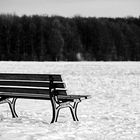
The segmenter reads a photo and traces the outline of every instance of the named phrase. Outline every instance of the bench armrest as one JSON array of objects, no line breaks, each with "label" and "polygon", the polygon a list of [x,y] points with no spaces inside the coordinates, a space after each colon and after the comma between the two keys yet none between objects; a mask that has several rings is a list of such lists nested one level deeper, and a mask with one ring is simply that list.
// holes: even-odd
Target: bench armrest
[{"label": "bench armrest", "polygon": [[80,100],[92,98],[91,97],[90,95],[58,95],[58,99],[61,100],[69,100],[80,99]]}]

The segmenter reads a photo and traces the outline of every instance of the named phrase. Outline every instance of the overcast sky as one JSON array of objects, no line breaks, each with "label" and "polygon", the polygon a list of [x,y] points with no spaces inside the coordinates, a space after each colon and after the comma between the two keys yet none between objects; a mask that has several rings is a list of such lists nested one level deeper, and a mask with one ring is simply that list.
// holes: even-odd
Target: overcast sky
[{"label": "overcast sky", "polygon": [[138,17],[140,14],[140,0],[0,0],[0,13],[15,13],[18,15],[22,15],[24,14],[29,15],[36,14],[40,15],[44,14],[49,15],[59,15],[69,17],[77,15],[86,16],[86,17],[90,16],[103,17],[124,17],[131,16]]}]

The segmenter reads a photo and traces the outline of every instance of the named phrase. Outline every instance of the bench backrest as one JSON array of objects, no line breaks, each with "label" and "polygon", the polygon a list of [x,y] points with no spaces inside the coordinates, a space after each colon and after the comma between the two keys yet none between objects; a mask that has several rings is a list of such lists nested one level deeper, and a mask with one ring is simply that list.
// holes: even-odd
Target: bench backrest
[{"label": "bench backrest", "polygon": [[18,93],[18,94],[22,93],[22,94],[26,93],[26,94],[30,93],[29,96],[32,94],[42,94],[49,95],[52,89],[52,88],[56,90],[58,95],[65,95],[67,94],[65,88],[65,84],[63,83],[61,75],[57,74],[24,74],[6,73],[0,73],[0,96],[5,94],[6,95],[11,95],[13,91],[13,93]]}]

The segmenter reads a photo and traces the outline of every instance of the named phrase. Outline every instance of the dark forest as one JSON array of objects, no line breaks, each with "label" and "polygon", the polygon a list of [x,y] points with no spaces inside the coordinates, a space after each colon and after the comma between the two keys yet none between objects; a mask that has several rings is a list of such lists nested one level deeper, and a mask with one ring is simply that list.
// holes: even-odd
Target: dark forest
[{"label": "dark forest", "polygon": [[121,18],[109,18],[83,17],[77,16],[70,18],[63,17],[59,16],[51,16],[39,15],[27,16],[25,15],[20,17],[16,15],[0,14],[0,61],[140,61],[140,18],[131,17]]}]

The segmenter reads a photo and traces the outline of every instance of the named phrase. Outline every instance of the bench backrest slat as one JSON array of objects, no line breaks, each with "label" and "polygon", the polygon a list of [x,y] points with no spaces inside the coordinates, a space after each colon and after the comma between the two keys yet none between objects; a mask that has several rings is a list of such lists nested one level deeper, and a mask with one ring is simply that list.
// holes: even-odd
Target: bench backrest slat
[{"label": "bench backrest slat", "polygon": [[[45,89],[41,88],[26,88],[12,87],[0,87],[0,91],[1,93],[4,92],[10,92],[11,94],[14,93],[24,93],[28,94],[32,93],[37,94],[47,94],[45,95],[49,94],[49,89],[45,88],[47,89],[43,88]],[[57,88],[58,94],[59,95],[65,95],[66,90],[58,89]]]},{"label": "bench backrest slat", "polygon": [[45,99],[50,100],[50,95],[49,94],[45,95],[46,94],[38,94],[40,95],[36,94],[32,93],[34,94],[24,94],[18,93],[14,94],[16,93],[12,94],[7,92],[8,93],[1,93],[2,96],[7,96],[5,97],[11,98],[15,97],[18,98],[22,98],[35,99]]},{"label": "bench backrest slat", "polygon": [[59,81],[63,82],[62,81],[61,75],[53,74],[54,75],[50,74],[18,74],[12,73],[14,74],[10,73],[1,73],[0,75],[0,79],[11,80],[28,80],[43,81],[49,81],[50,79],[50,75],[53,79],[53,81],[58,81],[61,82]]},{"label": "bench backrest slat", "polygon": [[[48,87],[49,89],[50,83],[49,81],[45,82],[44,81],[40,82],[36,81],[18,81],[20,80],[16,81],[10,80],[11,81],[5,80],[0,80],[0,86],[21,86],[36,87]],[[58,83],[53,83],[56,89],[57,88],[65,88],[64,82],[63,84],[62,82],[60,83],[56,82]]]}]

